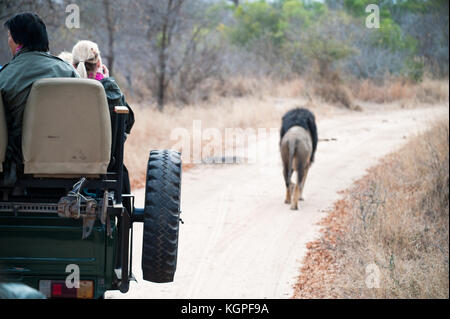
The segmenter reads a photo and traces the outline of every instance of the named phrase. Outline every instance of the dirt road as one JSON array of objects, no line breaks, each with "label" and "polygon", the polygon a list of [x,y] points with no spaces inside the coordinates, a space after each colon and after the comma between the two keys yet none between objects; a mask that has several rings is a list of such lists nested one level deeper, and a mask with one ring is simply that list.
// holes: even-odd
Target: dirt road
[{"label": "dirt road", "polygon": [[[402,146],[411,134],[415,134],[427,127],[433,118],[448,116],[448,106],[420,109],[353,113],[318,121],[319,138],[335,138],[336,140],[319,143],[315,162],[310,170],[304,192],[305,202],[300,202],[299,211],[292,211],[284,203],[284,184],[282,176],[277,136],[259,142],[273,150],[263,159],[259,158],[255,164],[203,166],[184,173],[182,189],[182,217],[185,222],[180,231],[178,265],[174,284],[154,284],[143,281],[140,269],[142,240],[142,224],[135,224],[133,262],[138,284],[132,282],[128,294],[112,292],[106,294],[106,298],[290,298],[293,293],[292,287],[296,280],[307,243],[318,236],[318,228],[316,224],[339,197],[338,191],[348,188],[356,179],[364,175],[366,169],[376,164],[378,159]],[[136,190],[137,206],[143,205],[143,190]]]}]

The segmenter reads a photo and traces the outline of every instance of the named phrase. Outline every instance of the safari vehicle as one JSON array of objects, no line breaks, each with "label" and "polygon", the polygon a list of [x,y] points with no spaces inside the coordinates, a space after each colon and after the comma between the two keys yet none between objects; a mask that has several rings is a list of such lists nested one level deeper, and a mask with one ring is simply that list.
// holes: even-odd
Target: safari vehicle
[{"label": "safari vehicle", "polygon": [[[99,81],[84,79],[55,78],[38,80],[33,84],[24,113],[22,130],[23,172],[13,187],[0,189],[0,281],[20,282],[40,291],[49,298],[102,298],[107,290],[119,290],[123,293],[128,292],[130,280],[134,279],[132,272],[132,253],[133,223],[140,222],[144,223],[142,258],[143,280],[160,283],[173,281],[177,260],[178,235],[180,216],[180,198],[182,163],[179,152],[167,150],[150,152],[147,168],[145,202],[144,208],[134,208],[134,196],[123,191],[123,155],[125,138],[124,123],[129,108],[119,106],[110,111],[103,87]],[[2,101],[0,97],[0,172],[4,161],[7,142],[7,129]],[[79,275],[79,281],[75,282],[75,275]]]}]

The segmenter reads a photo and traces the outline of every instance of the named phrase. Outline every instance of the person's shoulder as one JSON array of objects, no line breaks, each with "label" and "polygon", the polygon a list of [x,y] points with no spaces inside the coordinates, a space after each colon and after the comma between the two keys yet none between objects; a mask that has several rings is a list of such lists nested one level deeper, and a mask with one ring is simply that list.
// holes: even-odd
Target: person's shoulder
[{"label": "person's shoulder", "polygon": [[3,65],[1,69],[0,70],[0,82],[4,80],[2,79],[5,79],[5,81],[9,81],[7,79],[13,68],[10,63]]},{"label": "person's shoulder", "polygon": [[49,53],[44,53],[48,58],[52,59],[55,64],[56,64],[65,71],[69,72],[74,77],[79,77],[78,73],[74,67],[69,63],[60,58]]},{"label": "person's shoulder", "polygon": [[49,52],[37,51],[27,51],[29,50],[18,53],[11,62],[19,62],[17,63],[23,62],[27,63],[31,61],[35,64],[37,60],[40,63],[54,63],[60,65],[68,65],[66,62],[59,58],[53,55]]},{"label": "person's shoulder", "polygon": [[4,73],[7,67],[8,67],[9,63],[6,64],[2,66],[0,66],[0,75],[3,71]]},{"label": "person's shoulder", "polygon": [[117,83],[113,77],[104,77],[100,82],[105,86],[112,87],[120,89]]},{"label": "person's shoulder", "polygon": [[70,66],[71,65],[67,62],[56,56],[49,53],[45,53],[43,54],[56,62],[54,63],[58,63],[58,64]]},{"label": "person's shoulder", "polygon": [[51,57],[51,58],[56,60],[58,62],[56,63],[61,63],[61,64],[69,66],[72,70],[73,69],[75,68],[68,62],[64,60],[57,56],[55,56],[51,54],[48,55]]},{"label": "person's shoulder", "polygon": [[123,95],[121,90],[117,83],[113,77],[109,77],[105,78],[100,81],[104,88],[108,98],[111,99],[118,99],[122,97]]}]

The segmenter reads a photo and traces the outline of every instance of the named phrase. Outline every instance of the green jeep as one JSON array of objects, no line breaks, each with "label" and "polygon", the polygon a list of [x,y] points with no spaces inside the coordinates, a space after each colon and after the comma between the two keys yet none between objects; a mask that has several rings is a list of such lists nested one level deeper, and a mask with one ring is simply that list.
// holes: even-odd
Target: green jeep
[{"label": "green jeep", "polygon": [[[134,222],[144,222],[142,258],[143,279],[151,282],[164,283],[173,281],[177,262],[178,236],[180,216],[180,198],[182,166],[180,153],[168,150],[150,152],[147,168],[145,202],[144,208],[134,208],[134,196],[124,191],[124,178],[123,153],[126,136],[124,129],[128,108],[120,107],[109,109],[103,87],[98,81],[83,79],[42,79],[34,83],[24,112],[22,137],[23,173],[19,175],[14,187],[0,188],[0,282],[20,282],[38,290],[49,298],[102,298],[107,290],[119,290],[123,293],[128,292],[130,280],[134,279],[132,272],[132,243]],[[4,162],[8,136],[2,101],[0,97],[0,173]]]}]

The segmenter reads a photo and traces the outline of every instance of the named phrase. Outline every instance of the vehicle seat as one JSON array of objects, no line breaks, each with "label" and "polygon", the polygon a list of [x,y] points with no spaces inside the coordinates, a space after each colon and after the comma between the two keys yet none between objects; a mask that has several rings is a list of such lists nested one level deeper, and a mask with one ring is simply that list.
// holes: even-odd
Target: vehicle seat
[{"label": "vehicle seat", "polygon": [[52,177],[68,177],[106,174],[111,154],[111,123],[108,105],[104,89],[100,82],[95,80],[75,78],[52,78],[38,80],[33,85],[24,111],[23,120],[22,145],[25,174],[42,175]]},{"label": "vehicle seat", "polygon": [[0,172],[3,172],[3,163],[5,159],[6,150],[7,146],[8,139],[7,126],[5,116],[3,103],[1,95],[0,96]]}]

